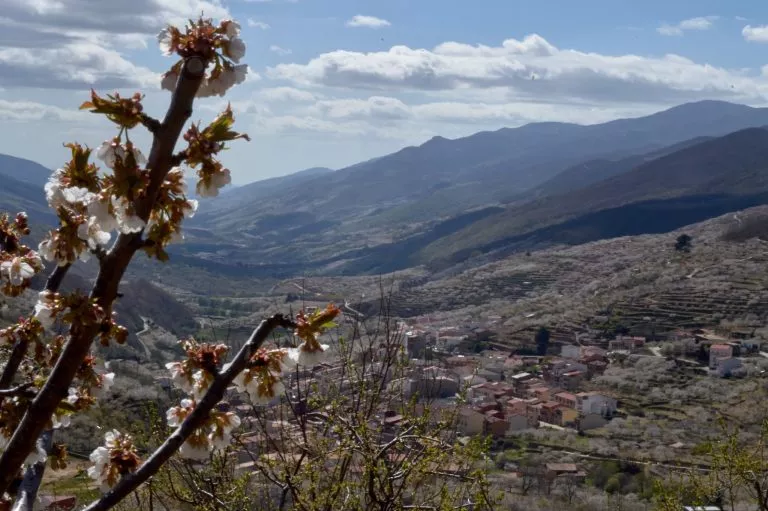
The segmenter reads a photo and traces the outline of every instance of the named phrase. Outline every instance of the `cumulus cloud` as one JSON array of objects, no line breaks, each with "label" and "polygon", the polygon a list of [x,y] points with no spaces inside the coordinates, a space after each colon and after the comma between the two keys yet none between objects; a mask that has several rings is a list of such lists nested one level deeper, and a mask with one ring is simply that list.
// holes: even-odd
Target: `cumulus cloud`
[{"label": "cumulus cloud", "polygon": [[705,17],[697,17],[684,20],[675,25],[664,24],[657,28],[657,32],[663,35],[670,36],[682,36],[685,31],[690,31],[694,30],[701,31],[708,30],[712,27],[714,22],[718,19],[718,16],[707,16]]},{"label": "cumulus cloud", "polygon": [[5,121],[51,121],[82,122],[86,120],[90,117],[87,113],[79,111],[63,109],[55,106],[27,101],[12,101],[0,100],[0,120]]},{"label": "cumulus cloud", "polygon": [[748,25],[743,28],[742,33],[743,36],[747,41],[764,43],[768,41],[768,26],[752,26]]},{"label": "cumulus cloud", "polygon": [[248,18],[247,20],[247,24],[249,27],[263,29],[261,30],[266,30],[271,28],[270,25],[264,22],[252,19],[253,18]]},{"label": "cumulus cloud", "polygon": [[282,64],[267,70],[271,78],[290,81],[299,86],[321,86],[349,89],[388,91],[457,91],[483,89],[506,88],[511,99],[547,102],[573,100],[581,100],[599,103],[640,101],[655,104],[669,104],[705,98],[764,101],[768,93],[768,82],[759,76],[698,63],[677,55],[653,57],[630,55],[615,56],[556,47],[535,33],[520,40],[510,39],[495,47],[449,42],[439,45],[432,50],[395,46],[387,51],[365,53],[340,50],[322,54],[304,64]]},{"label": "cumulus cloud", "polygon": [[275,45],[270,45],[269,50],[280,55],[290,55],[292,52],[292,50],[280,47],[281,46]]},{"label": "cumulus cloud", "polygon": [[290,87],[275,87],[262,89],[257,92],[258,97],[270,102],[313,102],[317,97],[316,95],[308,91]]},{"label": "cumulus cloud", "polygon": [[180,23],[203,12],[208,16],[218,18],[228,16],[228,12],[219,0],[111,0],[107,2],[99,0],[5,0],[0,18],[0,86],[18,87],[67,88],[97,87],[102,88],[135,87],[157,82],[157,76],[146,68],[132,64],[123,52],[132,49],[145,48],[165,22]]},{"label": "cumulus cloud", "polygon": [[390,21],[372,16],[357,15],[352,18],[346,22],[346,26],[351,27],[380,28],[387,27],[391,25]]}]

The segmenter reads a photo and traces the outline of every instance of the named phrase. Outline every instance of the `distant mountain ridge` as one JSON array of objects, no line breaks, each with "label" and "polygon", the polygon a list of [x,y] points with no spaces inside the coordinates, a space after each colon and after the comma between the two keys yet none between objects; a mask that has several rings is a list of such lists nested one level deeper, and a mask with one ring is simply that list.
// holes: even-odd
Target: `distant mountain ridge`
[{"label": "distant mountain ridge", "polygon": [[[648,116],[592,125],[541,123],[480,133],[453,140],[437,136],[420,145],[337,170],[315,168],[238,187],[216,199],[203,201],[199,213],[187,223],[187,243],[170,248],[172,253],[186,264],[229,274],[283,276],[302,271],[349,274],[389,271],[422,264],[452,264],[477,254],[558,243],[575,243],[628,232],[637,234],[677,228],[675,219],[660,218],[660,213],[698,221],[731,209],[761,204],[768,189],[766,174],[768,155],[768,110],[712,100],[682,105]],[[642,212],[649,220],[634,217]]]}]

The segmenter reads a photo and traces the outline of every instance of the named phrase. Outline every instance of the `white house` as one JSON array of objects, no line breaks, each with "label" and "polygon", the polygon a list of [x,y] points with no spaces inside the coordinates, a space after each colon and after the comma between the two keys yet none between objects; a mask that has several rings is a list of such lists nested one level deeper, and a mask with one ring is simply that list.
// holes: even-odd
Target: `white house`
[{"label": "white house", "polygon": [[595,392],[581,392],[576,394],[577,402],[577,409],[582,415],[595,414],[612,417],[617,408],[617,400],[611,397]]}]

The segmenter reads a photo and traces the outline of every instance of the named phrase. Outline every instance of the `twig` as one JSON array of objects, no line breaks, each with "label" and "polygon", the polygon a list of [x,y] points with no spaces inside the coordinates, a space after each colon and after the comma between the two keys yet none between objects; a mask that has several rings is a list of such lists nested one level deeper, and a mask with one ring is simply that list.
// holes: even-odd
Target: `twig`
[{"label": "twig", "polygon": [[160,121],[142,112],[141,116],[141,120],[142,124],[146,127],[148,131],[154,135],[155,134],[159,133],[162,125],[161,125]]},{"label": "twig", "polygon": [[247,362],[273,331],[278,327],[295,328],[295,323],[279,313],[263,321],[253,332],[249,339],[237,354],[227,369],[216,377],[203,397],[192,412],[181,424],[135,473],[123,477],[113,489],[88,506],[84,511],[105,511],[110,509],[154,475],[182,445],[191,434],[208,418],[211,411],[223,397],[227,388],[238,374],[246,368]]},{"label": "twig", "polygon": [[0,390],[0,396],[6,397],[8,396],[25,395],[29,397],[32,397],[37,393],[33,390],[29,390],[33,383],[28,382],[12,388]]},{"label": "twig", "polygon": [[185,160],[187,156],[186,151],[187,150],[183,150],[173,155],[171,159],[171,164],[173,167],[180,166]]}]

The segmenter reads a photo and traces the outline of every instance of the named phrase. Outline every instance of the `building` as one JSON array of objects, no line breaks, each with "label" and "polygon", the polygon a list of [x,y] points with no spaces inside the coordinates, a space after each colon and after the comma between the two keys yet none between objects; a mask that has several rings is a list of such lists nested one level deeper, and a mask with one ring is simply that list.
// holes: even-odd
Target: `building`
[{"label": "building", "polygon": [[478,435],[484,433],[485,423],[485,414],[470,407],[462,407],[458,414],[457,421],[457,429],[462,435],[469,436]]},{"label": "building", "polygon": [[715,370],[716,370],[718,366],[718,362],[722,359],[727,359],[733,357],[733,347],[728,344],[714,344],[710,346],[709,355],[709,368]]},{"label": "building", "polygon": [[606,417],[612,417],[615,413],[617,409],[617,401],[616,399],[597,392],[582,392],[576,394],[577,402],[577,409],[581,415],[596,414]]},{"label": "building", "polygon": [[742,368],[742,363],[740,359],[733,357],[728,358],[720,359],[717,362],[717,367],[715,370],[717,375],[722,378],[732,376],[734,376],[738,369]]},{"label": "building", "polygon": [[530,428],[527,415],[523,414],[519,414],[509,414],[505,417],[508,424],[508,428],[507,433],[511,433],[521,431]]},{"label": "building", "polygon": [[575,410],[578,404],[578,399],[574,394],[566,392],[561,392],[554,395],[554,400],[561,405]]},{"label": "building", "polygon": [[559,478],[572,478],[578,481],[583,481],[586,477],[586,473],[575,464],[571,463],[547,463],[545,466],[545,476],[551,480]]},{"label": "building", "polygon": [[561,357],[569,359],[576,359],[580,358],[581,354],[581,347],[577,345],[563,345],[561,348]]}]

